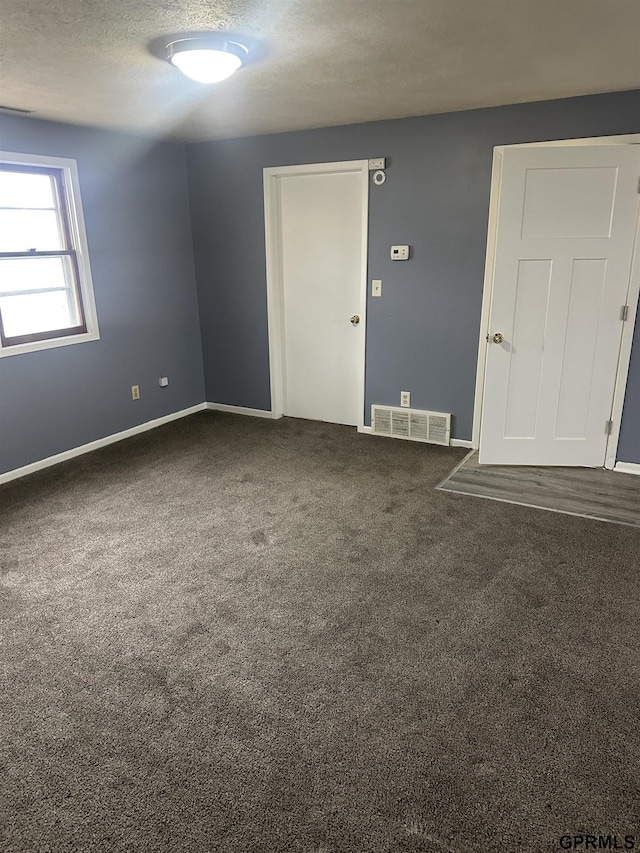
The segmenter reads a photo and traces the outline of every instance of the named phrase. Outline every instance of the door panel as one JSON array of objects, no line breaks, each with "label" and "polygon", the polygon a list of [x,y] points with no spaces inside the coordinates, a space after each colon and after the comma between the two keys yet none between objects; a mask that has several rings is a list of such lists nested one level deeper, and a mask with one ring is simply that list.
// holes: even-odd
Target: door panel
[{"label": "door panel", "polygon": [[592,371],[595,358],[602,301],[604,294],[606,259],[577,259],[573,262],[569,288],[569,302],[562,355],[558,409],[554,437],[562,439],[586,439],[587,435],[590,393],[590,385],[582,379]]},{"label": "door panel", "polygon": [[361,312],[363,269],[363,184],[361,171],[324,172],[279,177],[282,282],[283,287],[284,383],[284,414],[290,416],[353,425],[359,422],[359,405],[362,398],[362,338],[365,324],[352,325],[349,318]]},{"label": "door panel", "polygon": [[533,437],[535,431],[542,364],[542,345],[544,338],[551,268],[551,262],[546,260],[520,260],[515,287],[514,326],[512,336],[512,354],[508,379],[506,413],[505,435],[509,437]]},{"label": "door panel", "polygon": [[[480,461],[484,464],[577,465],[594,466],[604,465],[607,438],[605,426],[611,411],[622,329],[621,312],[627,293],[638,212],[638,177],[640,173],[640,152],[637,146],[613,146],[522,148],[505,149],[502,173],[480,447]],[[501,343],[493,343],[491,336],[500,331],[505,337]]]},{"label": "door panel", "polygon": [[597,237],[609,237],[610,233],[618,168],[575,168],[527,168],[526,173],[521,236],[525,239],[547,238],[554,239]]}]

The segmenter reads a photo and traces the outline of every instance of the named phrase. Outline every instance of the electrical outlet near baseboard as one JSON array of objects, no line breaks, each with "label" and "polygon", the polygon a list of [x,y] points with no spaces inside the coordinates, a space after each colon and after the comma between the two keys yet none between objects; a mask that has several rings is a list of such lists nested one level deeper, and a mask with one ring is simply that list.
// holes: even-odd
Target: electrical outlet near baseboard
[{"label": "electrical outlet near baseboard", "polygon": [[410,396],[411,396],[409,391],[401,391],[400,399],[400,403],[401,407],[410,407],[411,403],[410,402]]},{"label": "electrical outlet near baseboard", "polygon": [[139,400],[140,398],[140,389],[139,385],[132,385],[131,388],[131,394],[132,400]]}]

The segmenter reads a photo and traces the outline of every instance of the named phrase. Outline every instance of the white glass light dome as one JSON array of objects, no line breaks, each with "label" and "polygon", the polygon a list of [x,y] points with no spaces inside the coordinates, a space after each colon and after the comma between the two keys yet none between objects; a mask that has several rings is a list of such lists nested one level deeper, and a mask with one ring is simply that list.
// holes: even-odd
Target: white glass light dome
[{"label": "white glass light dome", "polygon": [[168,61],[176,67],[184,74],[195,81],[208,84],[220,82],[228,78],[244,64],[244,59],[248,52],[244,45],[222,39],[206,38],[191,38],[179,40],[168,45],[167,49]]}]

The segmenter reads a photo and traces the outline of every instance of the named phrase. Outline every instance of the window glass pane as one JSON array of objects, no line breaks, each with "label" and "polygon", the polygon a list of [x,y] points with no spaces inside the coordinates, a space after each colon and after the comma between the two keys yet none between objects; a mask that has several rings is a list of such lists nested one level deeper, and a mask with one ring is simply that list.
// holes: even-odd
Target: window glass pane
[{"label": "window glass pane", "polygon": [[56,195],[54,189],[55,184],[52,176],[48,174],[38,174],[23,172],[15,172],[0,170],[0,207],[23,208],[52,208],[56,206]]},{"label": "window glass pane", "polygon": [[61,288],[72,287],[73,278],[69,259],[65,257],[7,259],[0,259],[0,294],[26,290],[37,290],[47,288]]},{"label": "window glass pane", "polygon": [[56,291],[34,294],[0,297],[0,307],[5,337],[9,337],[55,330],[74,326],[79,324],[72,294],[68,291]]},{"label": "window glass pane", "polygon": [[6,210],[0,209],[0,252],[22,252],[34,249],[41,251],[50,251],[64,249],[64,243],[59,224],[59,217],[57,211],[51,210]]}]

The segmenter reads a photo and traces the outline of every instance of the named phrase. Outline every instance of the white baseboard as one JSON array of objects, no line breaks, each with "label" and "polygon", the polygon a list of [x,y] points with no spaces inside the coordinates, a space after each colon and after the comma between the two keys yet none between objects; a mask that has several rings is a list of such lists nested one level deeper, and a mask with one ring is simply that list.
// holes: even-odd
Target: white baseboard
[{"label": "white baseboard", "polygon": [[640,463],[616,462],[613,470],[617,472],[627,473],[631,474],[640,475]]},{"label": "white baseboard", "polygon": [[189,408],[143,423],[139,425],[54,455],[19,468],[0,474],[0,484],[2,484],[87,453],[128,438],[205,409],[206,403],[201,403]]},{"label": "white baseboard", "polygon": [[457,439],[453,438],[450,441],[450,446],[455,447],[460,447],[464,448],[473,449],[473,442],[470,440]]},{"label": "white baseboard", "polygon": [[362,426],[359,425],[356,430],[360,433],[367,434],[371,434],[372,430],[372,428],[373,427],[364,425]]},{"label": "white baseboard", "polygon": [[270,419],[274,417],[270,410],[265,410],[242,407],[212,402],[207,402],[202,406],[208,410],[219,411],[238,414],[248,416],[267,418]]}]

